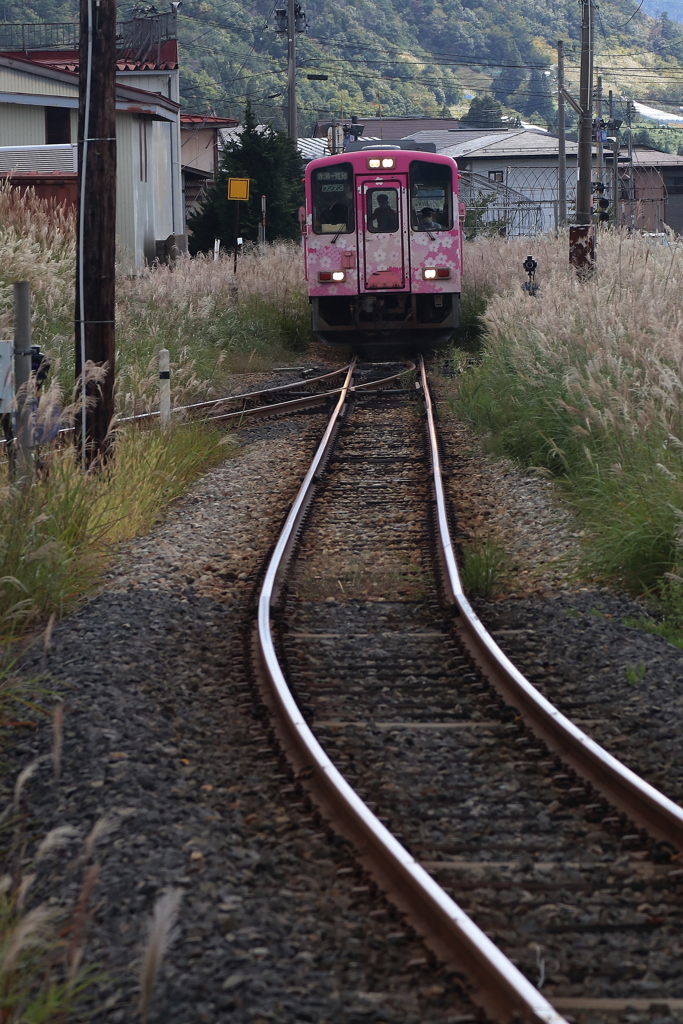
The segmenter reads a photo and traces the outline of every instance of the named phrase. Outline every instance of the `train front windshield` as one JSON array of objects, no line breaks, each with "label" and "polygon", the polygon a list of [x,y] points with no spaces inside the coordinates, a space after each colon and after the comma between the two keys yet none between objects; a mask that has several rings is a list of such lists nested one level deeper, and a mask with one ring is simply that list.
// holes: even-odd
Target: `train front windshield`
[{"label": "train front windshield", "polygon": [[316,234],[341,234],[354,232],[355,228],[353,177],[353,167],[349,162],[313,171],[312,178],[313,229]]},{"label": "train front windshield", "polygon": [[451,230],[453,226],[453,190],[451,169],[446,165],[430,163],[423,161],[412,161],[410,165],[410,206],[411,226],[414,231],[427,231],[431,232]]}]

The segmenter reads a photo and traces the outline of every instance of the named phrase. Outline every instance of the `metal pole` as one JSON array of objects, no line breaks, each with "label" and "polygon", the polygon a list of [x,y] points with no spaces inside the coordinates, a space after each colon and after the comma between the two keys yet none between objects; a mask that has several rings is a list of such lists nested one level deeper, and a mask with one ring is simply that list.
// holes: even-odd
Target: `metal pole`
[{"label": "metal pole", "polygon": [[261,222],[259,226],[259,243],[263,245],[266,241],[266,195],[261,195]]},{"label": "metal pole", "polygon": [[30,286],[27,281],[14,283],[14,362],[15,390],[17,409],[17,479],[20,484],[33,482],[33,399],[31,383],[31,341]]},{"label": "metal pole", "polygon": [[239,226],[240,218],[239,214],[240,208],[240,202],[235,200],[235,228],[234,251],[234,274],[236,274],[237,270],[238,241],[239,233]]},{"label": "metal pole", "polygon": [[297,125],[296,80],[296,33],[295,10],[295,0],[288,0],[288,16],[287,20],[288,32],[288,131],[289,137],[296,140],[298,136]]},{"label": "metal pole", "polygon": [[159,353],[160,407],[160,419],[161,425],[164,430],[168,429],[170,423],[171,403],[170,374],[170,359],[169,350],[164,348]]},{"label": "metal pole", "polygon": [[[597,180],[604,185],[604,159],[602,135],[602,127],[598,127],[596,140],[597,144]],[[597,81],[596,104],[596,118],[601,122],[602,116],[602,76],[598,74]]]},{"label": "metal pole", "polygon": [[566,135],[564,89],[565,85],[564,78],[564,59],[563,40],[557,42],[558,64],[558,189],[559,211],[559,224],[562,228],[567,222],[566,177]]},{"label": "metal pole", "polygon": [[576,220],[578,225],[591,225],[591,219],[592,132],[592,23],[593,7],[592,0],[582,0],[582,38],[580,76],[580,105],[582,112],[579,120],[577,200],[576,205]]}]

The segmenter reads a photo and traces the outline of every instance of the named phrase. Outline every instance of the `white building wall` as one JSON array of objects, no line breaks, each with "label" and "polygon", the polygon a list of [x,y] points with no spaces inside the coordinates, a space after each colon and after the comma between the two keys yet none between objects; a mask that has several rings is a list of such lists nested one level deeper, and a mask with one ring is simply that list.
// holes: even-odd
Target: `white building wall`
[{"label": "white building wall", "polygon": [[[166,145],[171,153],[167,164],[168,181],[161,191],[169,191],[171,198],[171,227],[163,234],[158,234],[157,238],[167,237],[171,233],[183,234],[186,230],[184,205],[182,193],[181,160],[181,145],[180,117],[178,112],[173,122],[156,122],[155,127],[161,128],[166,137]],[[178,71],[151,71],[149,72],[117,72],[117,81],[132,88],[160,94],[176,103],[180,103],[179,75]],[[155,140],[162,149],[161,137],[157,131]]]},{"label": "white building wall", "polygon": [[76,80],[72,82],[55,80],[33,73],[29,73],[18,68],[10,68],[3,66],[0,69],[0,93],[15,93],[28,96],[37,96],[60,97],[78,100],[78,84]]},{"label": "white building wall", "polygon": [[45,127],[45,109],[41,106],[31,106],[9,103],[0,103],[0,146],[12,146],[45,145],[46,140]]},{"label": "white building wall", "polygon": [[136,201],[134,184],[136,171],[137,139],[137,116],[119,113],[116,118],[117,144],[116,232],[117,238],[117,256],[126,267],[131,270],[141,265],[142,259],[137,257],[136,216]]}]

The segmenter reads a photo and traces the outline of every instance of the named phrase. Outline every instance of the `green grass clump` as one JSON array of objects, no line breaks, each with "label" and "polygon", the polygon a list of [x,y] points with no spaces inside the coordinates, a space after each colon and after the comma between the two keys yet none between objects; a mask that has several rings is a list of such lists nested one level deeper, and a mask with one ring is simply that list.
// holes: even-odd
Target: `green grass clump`
[{"label": "green grass clump", "polygon": [[492,595],[502,576],[508,567],[509,561],[506,550],[495,537],[489,537],[484,540],[476,537],[473,543],[463,545],[460,571],[463,587],[467,595],[488,598]]},{"label": "green grass clump", "polygon": [[632,665],[627,666],[625,676],[626,674],[626,680],[630,685],[635,686],[645,678],[646,670],[646,666],[644,663],[640,663],[636,666]]},{"label": "green grass clump", "polygon": [[131,426],[120,432],[114,459],[102,472],[83,475],[72,447],[49,453],[33,487],[21,488],[6,486],[0,493],[0,644],[53,613],[61,614],[98,580],[113,556],[115,544],[148,530],[164,505],[182,493],[204,467],[228,455],[232,439],[201,423],[175,427],[168,435],[157,429],[143,431]]}]

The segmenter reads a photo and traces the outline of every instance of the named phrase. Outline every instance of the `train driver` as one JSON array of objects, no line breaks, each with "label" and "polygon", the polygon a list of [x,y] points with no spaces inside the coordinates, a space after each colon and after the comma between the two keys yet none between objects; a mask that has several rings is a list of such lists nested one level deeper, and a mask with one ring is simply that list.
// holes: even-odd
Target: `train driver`
[{"label": "train driver", "polygon": [[353,193],[351,185],[345,183],[343,193],[327,197],[325,203],[316,209],[317,233],[329,233],[353,230]]}]

